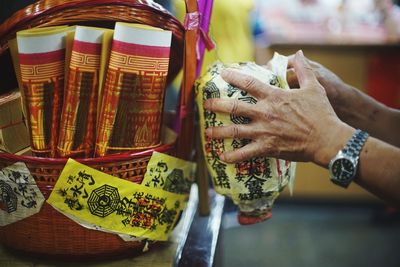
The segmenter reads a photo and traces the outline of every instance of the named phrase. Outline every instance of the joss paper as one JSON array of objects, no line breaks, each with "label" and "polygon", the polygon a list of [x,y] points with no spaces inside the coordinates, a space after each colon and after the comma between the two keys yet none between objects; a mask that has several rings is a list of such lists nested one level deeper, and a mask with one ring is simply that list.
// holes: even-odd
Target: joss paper
[{"label": "joss paper", "polygon": [[171,39],[171,32],[153,27],[136,24],[116,23],[108,67],[104,86],[102,90],[100,114],[96,142],[96,156],[103,156],[107,154],[144,149],[159,145],[161,129],[163,104],[168,70]]},{"label": "joss paper", "polygon": [[153,152],[151,157],[147,166],[147,170],[144,176],[142,183],[146,186],[162,189],[166,191],[181,194],[189,194],[191,185],[193,183],[195,174],[196,164],[192,162],[183,160],[170,155],[158,152]]},{"label": "joss paper", "polygon": [[34,179],[24,162],[17,162],[0,170],[0,226],[2,226],[13,223],[33,215],[39,212],[43,204],[45,199],[38,187]]},{"label": "joss paper", "polygon": [[99,84],[100,58],[101,58],[102,40],[104,29],[88,27],[77,26],[75,32],[68,69],[68,73],[64,95],[64,101],[61,115],[60,126],[60,131],[57,149],[58,155],[62,157],[91,157],[94,151],[96,118]]},{"label": "joss paper", "polygon": [[36,28],[21,31],[17,33],[17,40],[19,63],[19,67],[21,75],[20,79],[22,88],[28,123],[31,139],[31,145],[33,153],[38,156],[53,157],[56,155],[56,151],[59,121],[59,117],[61,110],[63,97],[64,77],[65,41],[65,37],[70,28],[63,26],[58,27]]},{"label": "joss paper", "polygon": [[187,196],[168,192],[160,189],[152,188],[121,179],[99,171],[82,164],[70,158],[61,173],[53,190],[47,202],[60,212],[77,222],[91,227],[98,226],[98,230],[120,234],[124,234],[147,238],[154,240],[167,240],[185,205]]}]

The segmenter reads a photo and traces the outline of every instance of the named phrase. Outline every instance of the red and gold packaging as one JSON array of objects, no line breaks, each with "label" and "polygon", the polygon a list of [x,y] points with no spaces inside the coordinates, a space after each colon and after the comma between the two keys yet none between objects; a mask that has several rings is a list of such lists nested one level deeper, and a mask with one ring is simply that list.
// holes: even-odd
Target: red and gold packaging
[{"label": "red and gold packaging", "polygon": [[171,37],[171,32],[157,28],[136,24],[116,23],[105,84],[103,91],[96,142],[96,156],[103,156],[108,154],[139,150],[154,147],[160,144],[160,137],[164,96],[168,71]]},{"label": "red and gold packaging", "polygon": [[38,28],[21,31],[17,33],[17,39],[19,59],[21,75],[20,79],[23,92],[27,118],[31,139],[31,148],[35,156],[48,157],[55,157],[58,132],[59,115],[61,110],[63,97],[64,79],[65,41],[66,32],[71,29],[63,26],[59,27]]},{"label": "red and gold packaging", "polygon": [[58,155],[62,157],[89,157],[93,156],[94,150],[97,107],[98,98],[100,63],[104,29],[88,27],[77,26],[75,31],[68,71],[68,78],[64,93],[64,101],[61,115],[60,126],[60,131],[57,149]]}]

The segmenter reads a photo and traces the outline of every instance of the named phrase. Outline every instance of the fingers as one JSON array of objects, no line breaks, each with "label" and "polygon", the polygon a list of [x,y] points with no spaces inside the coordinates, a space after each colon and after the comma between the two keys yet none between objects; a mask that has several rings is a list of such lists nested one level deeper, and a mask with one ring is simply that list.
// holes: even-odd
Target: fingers
[{"label": "fingers", "polygon": [[316,76],[315,75],[313,71],[313,69],[308,61],[304,56],[303,52],[300,50],[294,55],[293,68],[295,69],[299,83],[300,87],[303,87],[312,82],[317,82]]},{"label": "fingers", "polygon": [[203,105],[205,109],[216,112],[229,113],[235,115],[243,116],[251,118],[255,116],[254,115],[258,113],[256,106],[254,104],[250,104],[236,99],[226,99],[212,98],[214,99],[209,99],[205,100]]},{"label": "fingers", "polygon": [[[304,56],[305,57],[307,61],[313,69],[315,71],[316,68],[320,68],[322,65],[319,63],[315,61],[311,60],[308,58]],[[288,56],[288,69],[290,69],[294,67],[295,55],[296,54],[293,54]]]},{"label": "fingers", "polygon": [[230,151],[226,152],[220,155],[220,159],[225,162],[228,163],[234,163],[239,162],[263,155],[262,154],[262,146],[261,146],[256,142],[252,142],[240,148],[233,151]]},{"label": "fingers", "polygon": [[243,74],[238,71],[230,70],[226,69],[222,71],[221,76],[226,82],[247,92],[257,98],[262,98],[268,95],[269,91],[272,90],[272,86],[266,84],[251,76]]},{"label": "fingers", "polygon": [[233,138],[250,139],[254,137],[255,133],[255,132],[252,126],[248,125],[238,124],[234,124],[232,125],[227,126],[211,127],[206,129],[206,133],[207,137],[215,139]]}]

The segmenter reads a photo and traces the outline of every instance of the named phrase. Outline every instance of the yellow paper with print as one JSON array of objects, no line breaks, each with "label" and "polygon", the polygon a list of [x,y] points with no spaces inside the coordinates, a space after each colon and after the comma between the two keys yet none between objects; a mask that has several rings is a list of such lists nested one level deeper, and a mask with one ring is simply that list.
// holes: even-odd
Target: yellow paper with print
[{"label": "yellow paper with print", "polygon": [[191,185],[194,180],[194,175],[196,167],[195,163],[177,158],[164,153],[154,152],[151,157],[147,166],[147,171],[144,177],[142,184],[149,187],[158,188],[162,189],[169,192],[180,194],[189,194]]},{"label": "yellow paper with print", "polygon": [[117,178],[94,169],[70,159],[69,159],[62,172],[47,202],[60,212],[80,223],[87,223],[99,226],[99,229],[109,232],[132,235],[161,241],[167,240],[180,214],[185,206],[185,196],[168,192],[158,189],[148,187]]}]

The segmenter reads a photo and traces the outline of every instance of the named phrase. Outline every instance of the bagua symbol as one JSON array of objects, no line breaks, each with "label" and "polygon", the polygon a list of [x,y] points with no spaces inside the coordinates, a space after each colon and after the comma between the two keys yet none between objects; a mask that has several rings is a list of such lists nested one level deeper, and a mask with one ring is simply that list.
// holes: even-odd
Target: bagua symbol
[{"label": "bagua symbol", "polygon": [[163,189],[170,192],[180,194],[189,193],[190,191],[191,182],[189,180],[185,179],[184,174],[182,169],[173,169],[171,173],[166,177],[166,181],[164,186]]},{"label": "bagua symbol", "polygon": [[0,209],[7,211],[9,213],[15,212],[17,209],[17,197],[15,193],[13,191],[11,186],[5,182],[4,181],[0,181]]},{"label": "bagua symbol", "polygon": [[117,210],[120,199],[119,193],[117,188],[106,184],[93,190],[87,202],[91,213],[92,214],[103,218],[111,214]]}]

